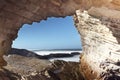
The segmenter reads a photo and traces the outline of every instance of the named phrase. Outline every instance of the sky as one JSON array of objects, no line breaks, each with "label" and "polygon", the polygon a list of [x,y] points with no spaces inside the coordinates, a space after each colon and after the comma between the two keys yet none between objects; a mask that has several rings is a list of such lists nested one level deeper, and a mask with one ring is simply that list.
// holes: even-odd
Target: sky
[{"label": "sky", "polygon": [[20,30],[18,34],[18,38],[14,41],[12,47],[17,48],[24,49],[35,50],[52,49],[81,49],[81,43],[80,36],[78,32],[74,26],[74,23],[72,17],[68,16],[70,17],[60,18],[56,18],[52,17],[47,19],[48,20],[43,20],[39,23],[34,22],[32,25],[26,24],[24,24],[22,28]]}]

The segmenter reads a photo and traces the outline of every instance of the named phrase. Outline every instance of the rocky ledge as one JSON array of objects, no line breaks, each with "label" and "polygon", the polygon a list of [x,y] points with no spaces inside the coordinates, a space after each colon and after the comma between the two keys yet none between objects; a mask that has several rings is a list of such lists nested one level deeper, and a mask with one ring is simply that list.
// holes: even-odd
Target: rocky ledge
[{"label": "rocky ledge", "polygon": [[[77,62],[67,62],[58,60],[56,61],[51,62],[47,60],[43,59],[39,59],[33,55],[33,57],[31,56],[32,57],[23,56],[16,54],[10,54],[6,56],[4,56],[4,58],[7,62],[9,64],[2,69],[4,70],[0,70],[0,80],[84,80],[82,76],[81,75],[79,68],[79,63]],[[30,55],[32,53],[31,51]],[[29,53],[28,54],[29,56]]]}]

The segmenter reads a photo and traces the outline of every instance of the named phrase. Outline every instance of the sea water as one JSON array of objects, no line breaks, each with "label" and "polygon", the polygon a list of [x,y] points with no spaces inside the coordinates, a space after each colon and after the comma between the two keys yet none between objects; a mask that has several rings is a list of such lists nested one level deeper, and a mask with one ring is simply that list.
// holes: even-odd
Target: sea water
[{"label": "sea water", "polygon": [[[65,53],[71,54],[73,52],[77,52],[81,53],[83,51],[79,50],[35,50],[34,52],[38,54],[39,55],[43,55],[56,54],[58,53],[63,54],[67,54]],[[56,58],[49,59],[50,61],[57,60],[61,60],[75,62],[79,62],[79,59],[80,55],[76,55],[72,57]]]}]

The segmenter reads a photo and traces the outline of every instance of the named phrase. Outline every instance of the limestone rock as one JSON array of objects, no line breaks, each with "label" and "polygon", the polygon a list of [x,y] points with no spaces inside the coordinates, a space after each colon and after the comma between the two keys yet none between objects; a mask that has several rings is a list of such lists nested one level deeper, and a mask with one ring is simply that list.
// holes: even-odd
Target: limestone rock
[{"label": "limestone rock", "polygon": [[84,80],[83,76],[82,76],[80,71],[79,68],[79,63],[77,62],[68,62],[57,60],[58,61],[54,61],[52,64],[52,67],[48,69],[48,71],[53,73],[60,79],[55,79],[58,80]]},{"label": "limestone rock", "polygon": [[57,60],[59,61],[50,62],[46,60],[37,59],[33,57],[26,57],[18,55],[14,55],[16,54],[7,56],[4,57],[8,64],[3,70],[0,70],[0,80],[84,80],[84,79],[79,71],[80,71],[79,68],[79,63],[77,62],[68,62]]},{"label": "limestone rock", "polygon": [[8,65],[4,68],[7,68],[12,71],[15,71],[15,73],[28,74],[34,72],[39,72],[46,68],[48,66],[52,64],[47,60],[38,59],[33,57],[27,57],[16,55],[9,55],[4,57],[5,59],[8,63]]},{"label": "limestone rock", "polygon": [[[51,62],[47,61],[49,60],[44,60],[38,59],[34,57],[26,57],[18,55],[14,55],[16,54],[12,55],[4,56],[5,60],[7,61],[8,65],[5,67],[4,68],[3,72],[0,73],[4,73],[3,76],[4,77],[9,79],[7,80],[49,80],[47,77],[47,76],[42,75],[41,72],[45,69],[51,65]],[[7,79],[3,79],[1,80],[5,80]],[[1,74],[0,76],[1,78]]]},{"label": "limestone rock", "polygon": [[[87,11],[82,12],[78,10],[76,13],[74,20],[75,19],[76,26],[81,35],[82,42],[83,48],[83,53],[81,57],[81,61],[80,68],[86,80],[119,80],[120,78],[120,70],[119,72],[120,66],[115,64],[118,63],[120,62],[120,53],[117,51],[120,50],[119,38],[118,33],[119,35],[120,30],[118,29],[120,28],[119,25],[120,24],[118,20],[114,19],[110,19],[106,18],[97,19],[93,17],[88,15]],[[118,30],[119,32],[117,32]]]},{"label": "limestone rock", "polygon": [[47,0],[1,0],[0,5],[0,36],[0,67],[7,65],[2,56],[7,53],[8,53],[11,47],[12,43],[12,42],[17,36],[18,31],[22,26],[22,25],[26,23],[28,24],[32,24],[34,22],[41,22],[39,21],[47,19],[47,17],[64,17],[68,15],[68,16],[74,14],[76,9],[78,9],[80,5],[78,0]]},{"label": "limestone rock", "polygon": [[[30,24],[33,22],[38,22],[42,20],[47,19],[47,17],[63,17],[71,15],[73,15],[77,9],[81,9],[79,10],[82,11],[87,10],[90,15],[94,16],[94,18],[88,15],[84,14],[78,12],[75,21],[77,28],[81,34],[83,46],[83,56],[81,56],[81,67],[83,74],[86,78],[86,79],[91,80],[98,79],[102,73],[103,72],[108,74],[108,73],[112,68],[113,73],[119,66],[115,64],[119,64],[119,57],[120,51],[119,53],[120,47],[120,28],[119,24],[120,16],[120,1],[118,0],[1,0],[0,3],[0,53],[0,66],[1,68],[7,64],[3,58],[3,55],[9,52],[10,48],[11,48],[12,42],[17,36],[18,31],[24,23]],[[103,68],[103,66],[101,67],[102,62],[103,63],[105,64],[109,63],[109,67],[105,65]],[[109,75],[118,75],[114,73]],[[110,70],[105,70],[108,69]]]}]

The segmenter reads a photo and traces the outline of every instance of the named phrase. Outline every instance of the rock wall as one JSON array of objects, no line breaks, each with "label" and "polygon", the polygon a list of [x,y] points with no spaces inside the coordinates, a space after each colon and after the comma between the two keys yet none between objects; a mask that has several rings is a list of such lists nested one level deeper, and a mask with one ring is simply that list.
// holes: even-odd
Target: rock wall
[{"label": "rock wall", "polygon": [[[81,9],[80,10],[79,12],[78,10],[75,16],[75,21],[77,28],[80,33],[82,38],[83,48],[83,55],[81,58],[81,65],[80,69],[82,70],[84,77],[86,77],[86,80],[103,79],[109,80],[112,77],[116,76],[118,77],[119,70],[119,66],[120,44],[120,29],[119,25],[120,13],[120,1],[118,0],[1,0],[0,5],[0,56],[0,67],[1,67],[7,64],[6,63],[3,58],[2,56],[8,52],[11,47],[12,43],[12,42],[17,36],[18,31],[22,25],[26,23],[28,24],[32,24],[32,22],[38,22],[42,20],[47,19],[47,17],[63,17],[68,16],[74,14],[77,9]],[[82,13],[80,12],[85,10],[89,11],[87,12],[89,13]],[[94,17],[89,16],[88,14],[92,15]],[[117,71],[116,73],[114,72]]]},{"label": "rock wall", "polygon": [[89,16],[87,12],[81,12],[79,9],[76,13],[76,15],[74,17],[76,25],[77,28],[81,35],[82,42],[83,46],[83,55],[81,57],[81,61],[80,68],[83,74],[86,79],[87,80],[116,80],[114,79],[119,80],[120,78],[120,65],[117,64],[120,63],[120,51],[119,53],[120,47],[119,40],[120,40],[118,35],[120,35],[119,32],[120,32],[119,25],[119,20],[105,18],[97,19],[91,16]]},{"label": "rock wall", "polygon": [[120,25],[120,9],[119,4],[120,6],[120,1],[118,0],[104,0],[99,1],[95,0],[89,0],[87,3],[86,0],[84,1],[82,1],[88,5],[86,6],[83,5],[83,9],[85,9],[89,12],[82,12],[82,10],[79,10],[77,11],[75,17],[74,15],[75,24],[78,30],[81,35],[83,46],[83,54],[81,57],[81,61],[80,68],[82,72],[82,73],[86,80],[120,80],[120,57]]},{"label": "rock wall", "polygon": [[[75,24],[78,30],[81,35],[83,46],[83,54],[81,57],[81,61],[80,68],[82,72],[82,73],[86,80],[120,80],[120,42],[120,11],[119,11],[120,9],[119,4],[120,6],[120,1],[118,0],[108,0],[102,2],[103,1],[102,0],[97,3],[93,4],[97,1],[96,0],[93,2],[91,2],[91,6],[88,1],[88,3],[89,7],[83,7],[88,11],[82,12],[84,11],[80,10],[77,11],[75,17],[74,15]],[[109,2],[107,3],[106,1],[107,1]],[[89,1],[93,1],[91,0],[90,0]],[[103,3],[102,5],[101,2]],[[96,4],[98,5],[95,5]]]}]

